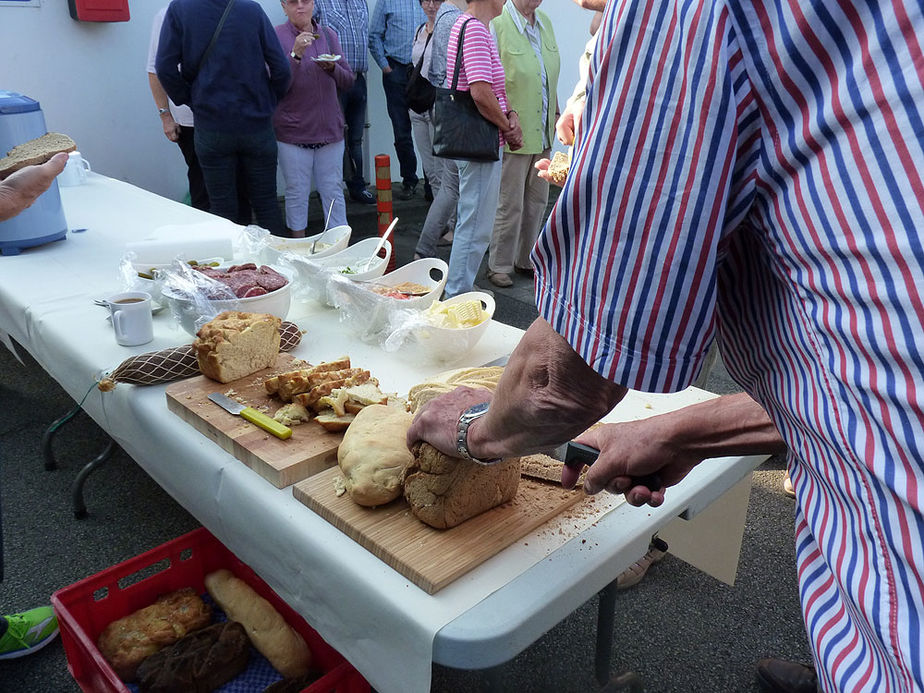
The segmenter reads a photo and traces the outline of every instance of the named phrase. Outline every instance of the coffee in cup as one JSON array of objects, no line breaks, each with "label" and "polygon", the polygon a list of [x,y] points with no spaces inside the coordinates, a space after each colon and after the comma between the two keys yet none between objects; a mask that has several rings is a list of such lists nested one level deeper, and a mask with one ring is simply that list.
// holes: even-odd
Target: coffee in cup
[{"label": "coffee in cup", "polygon": [[137,291],[119,293],[106,299],[111,312],[111,319],[117,343],[124,346],[136,346],[150,342],[153,338],[153,322],[151,297],[149,293]]}]

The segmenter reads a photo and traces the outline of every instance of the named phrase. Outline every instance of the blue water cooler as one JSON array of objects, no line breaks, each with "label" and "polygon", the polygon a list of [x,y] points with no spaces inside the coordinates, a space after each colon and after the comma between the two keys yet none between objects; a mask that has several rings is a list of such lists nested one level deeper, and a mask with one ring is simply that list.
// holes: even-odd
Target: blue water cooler
[{"label": "blue water cooler", "polygon": [[[44,193],[28,208],[13,218],[0,222],[0,255],[16,255],[26,248],[64,239],[67,234],[67,227],[56,180],[49,189]],[[14,92],[0,90],[0,158],[15,146],[41,136],[47,133],[44,117],[38,101]]]}]

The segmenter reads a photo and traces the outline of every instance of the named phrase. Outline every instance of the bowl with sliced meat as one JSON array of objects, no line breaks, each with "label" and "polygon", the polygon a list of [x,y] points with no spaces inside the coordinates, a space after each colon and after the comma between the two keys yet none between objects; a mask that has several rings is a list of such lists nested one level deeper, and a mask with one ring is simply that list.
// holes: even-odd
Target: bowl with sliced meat
[{"label": "bowl with sliced meat", "polygon": [[291,303],[292,271],[286,268],[250,263],[213,267],[196,266],[181,274],[171,274],[167,276],[162,291],[162,295],[181,327],[191,335],[195,335],[200,326],[220,313],[229,310],[271,314],[285,320]]}]

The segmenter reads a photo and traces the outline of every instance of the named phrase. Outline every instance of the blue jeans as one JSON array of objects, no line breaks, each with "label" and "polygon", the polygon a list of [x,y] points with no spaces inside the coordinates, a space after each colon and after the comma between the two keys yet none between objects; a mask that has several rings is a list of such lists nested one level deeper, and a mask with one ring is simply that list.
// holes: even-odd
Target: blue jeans
[{"label": "blue jeans", "polygon": [[367,95],[366,74],[361,72],[357,72],[352,87],[348,90],[340,93],[340,100],[345,119],[346,131],[344,177],[349,191],[354,194],[361,192],[367,185],[364,175],[363,141],[366,117]]},{"label": "blue jeans", "polygon": [[412,65],[400,63],[389,57],[388,61],[392,71],[387,74],[383,73],[383,85],[386,98],[388,114],[392,124],[395,140],[394,145],[400,166],[400,175],[405,186],[416,186],[419,179],[417,175],[417,161],[413,143],[412,130],[406,99],[406,89]]},{"label": "blue jeans", "polygon": [[445,287],[445,296],[449,298],[472,290],[474,281],[491,239],[498,202],[502,168],[503,150],[498,162],[457,161],[459,176],[459,194],[456,224],[450,257],[447,283]]},{"label": "blue jeans", "polygon": [[230,133],[206,130],[197,125],[194,129],[195,148],[206,184],[212,213],[238,223],[250,223],[239,218],[238,187],[237,182],[239,166],[247,185],[250,202],[258,224],[275,235],[286,235],[276,192],[277,148],[275,135],[271,125],[267,124],[265,128],[246,133]]}]

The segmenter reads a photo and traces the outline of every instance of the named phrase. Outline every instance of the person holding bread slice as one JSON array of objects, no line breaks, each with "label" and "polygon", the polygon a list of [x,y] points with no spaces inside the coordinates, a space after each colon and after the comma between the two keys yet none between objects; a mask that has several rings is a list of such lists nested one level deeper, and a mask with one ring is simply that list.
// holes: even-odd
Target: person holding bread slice
[{"label": "person holding bread slice", "polygon": [[68,154],[59,151],[43,163],[30,165],[6,174],[0,168],[0,221],[4,221],[17,215],[28,207],[43,193],[50,187],[56,176],[62,172],[68,160]]}]

